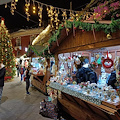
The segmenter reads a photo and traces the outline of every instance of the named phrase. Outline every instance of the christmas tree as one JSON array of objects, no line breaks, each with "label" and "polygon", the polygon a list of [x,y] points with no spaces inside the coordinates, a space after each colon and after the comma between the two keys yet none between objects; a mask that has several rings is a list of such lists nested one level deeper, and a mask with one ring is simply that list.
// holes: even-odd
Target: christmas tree
[{"label": "christmas tree", "polygon": [[11,44],[10,36],[6,27],[4,23],[4,18],[1,18],[0,31],[0,61],[2,61],[6,68],[6,71],[5,80],[12,79],[14,77],[15,73],[15,57],[13,53],[12,42]]}]

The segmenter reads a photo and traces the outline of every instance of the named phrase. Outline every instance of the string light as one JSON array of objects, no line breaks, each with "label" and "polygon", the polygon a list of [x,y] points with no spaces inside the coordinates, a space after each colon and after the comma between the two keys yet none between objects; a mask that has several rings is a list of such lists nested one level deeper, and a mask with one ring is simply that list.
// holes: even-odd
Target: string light
[{"label": "string light", "polygon": [[25,6],[26,7],[25,10],[26,12],[25,13],[27,16],[27,21],[31,20],[28,18],[30,17],[29,10],[30,4],[30,0],[28,1],[26,0],[25,3],[26,1]]},{"label": "string light", "polygon": [[[48,5],[37,1],[38,0],[32,0],[33,4],[32,10],[35,15],[36,11],[36,6],[35,6],[37,3],[38,8],[39,24],[40,27],[42,23],[42,14],[43,6],[46,6],[47,11],[48,15],[48,16],[50,19],[50,23],[53,29],[55,24],[55,28],[58,29],[60,19],[59,21],[58,17],[61,10],[62,14],[62,15],[64,23],[65,23],[65,22],[68,18],[68,16],[70,16],[71,21],[72,20],[76,19],[78,22],[80,14],[82,14],[83,15],[84,13],[83,19],[89,19],[89,14],[87,14],[86,16],[85,11],[79,12],[81,11],[76,11],[68,9],[59,8],[57,7],[53,7],[52,5]],[[27,21],[31,20],[29,19],[30,15],[29,12],[30,4],[30,0],[25,0],[25,12],[27,16]],[[11,14],[14,15],[14,10],[16,9],[16,5],[18,1],[19,0],[12,0],[11,5]],[[7,8],[7,4],[6,3],[5,8]],[[69,12],[69,15],[68,14]]]},{"label": "string light", "polygon": [[[12,0],[11,5],[11,14],[14,15],[14,11],[16,8],[16,7],[18,0]],[[5,5],[5,8],[7,8],[7,5]]]},{"label": "string light", "polygon": [[33,13],[35,14],[36,13],[36,9],[34,0],[33,1]]},{"label": "string light", "polygon": [[58,29],[59,21],[58,17],[59,13],[59,8],[57,13],[57,10],[55,8],[54,15],[55,13],[55,18],[54,22],[56,23],[56,29]]},{"label": "string light", "polygon": [[42,22],[42,15],[43,5],[38,4],[38,10],[39,22],[39,26],[41,26]]},{"label": "string light", "polygon": [[50,17],[50,23],[52,28],[54,28],[53,21],[54,23],[54,7],[52,6],[49,7],[51,8],[47,8],[48,13],[48,17]]},{"label": "string light", "polygon": [[7,8],[7,2],[5,5],[5,8]]},{"label": "string light", "polygon": [[63,19],[64,21],[68,19],[67,18],[66,10],[64,11],[63,9],[62,13],[63,11],[62,17],[63,15]]}]

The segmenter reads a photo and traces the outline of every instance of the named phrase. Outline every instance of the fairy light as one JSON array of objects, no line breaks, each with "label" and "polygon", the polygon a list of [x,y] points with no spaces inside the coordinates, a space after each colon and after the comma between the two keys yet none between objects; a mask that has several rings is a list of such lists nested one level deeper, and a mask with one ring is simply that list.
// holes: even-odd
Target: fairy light
[{"label": "fairy light", "polygon": [[30,17],[29,10],[30,4],[30,0],[28,1],[26,0],[25,7],[26,7],[25,10],[26,12],[25,13],[27,16],[27,21],[29,21],[29,15]]},{"label": "fairy light", "polygon": [[71,20],[74,20],[75,16],[74,12],[72,11],[70,11],[70,16]]},{"label": "fairy light", "polygon": [[42,24],[42,15],[43,5],[38,4],[38,10],[39,22],[39,26],[43,25]]},{"label": "fairy light", "polygon": [[68,19],[67,18],[66,10],[64,11],[63,9],[62,13],[63,12],[62,16],[64,21]]},{"label": "fairy light", "polygon": [[[12,0],[11,5],[11,14],[14,15],[14,11],[16,8],[16,7],[18,0]],[[6,3],[5,8],[7,8],[7,4]]]},{"label": "fairy light", "polygon": [[7,8],[7,2],[5,5],[5,8]]},{"label": "fairy light", "polygon": [[75,16],[76,17],[76,21],[80,20],[79,19],[79,16],[77,11],[76,13]]},{"label": "fairy light", "polygon": [[53,24],[54,20],[54,7],[52,6],[49,7],[51,8],[47,8],[48,13],[48,17],[50,17],[50,23],[52,27],[53,28],[54,28]]},{"label": "fairy light", "polygon": [[35,5],[34,0],[33,1],[33,13],[35,14],[36,13],[36,9]]},{"label": "fairy light", "polygon": [[59,21],[58,17],[59,13],[59,9],[57,13],[57,11],[56,8],[54,12],[55,16],[54,14],[55,18],[54,22],[56,23],[56,29],[58,29]]}]

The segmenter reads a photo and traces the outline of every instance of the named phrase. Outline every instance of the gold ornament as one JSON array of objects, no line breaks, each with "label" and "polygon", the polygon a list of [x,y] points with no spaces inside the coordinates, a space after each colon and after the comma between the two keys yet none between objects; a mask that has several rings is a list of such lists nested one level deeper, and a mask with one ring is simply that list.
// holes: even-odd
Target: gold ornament
[{"label": "gold ornament", "polygon": [[66,29],[68,33],[70,31],[68,27],[67,29]]},{"label": "gold ornament", "polygon": [[113,37],[109,34],[107,34],[107,38],[110,39]]}]

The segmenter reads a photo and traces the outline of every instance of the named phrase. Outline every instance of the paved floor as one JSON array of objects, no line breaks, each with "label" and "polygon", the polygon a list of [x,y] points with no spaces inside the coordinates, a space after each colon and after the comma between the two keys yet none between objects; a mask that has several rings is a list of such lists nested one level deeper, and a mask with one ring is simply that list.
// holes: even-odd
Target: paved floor
[{"label": "paved floor", "polygon": [[25,88],[25,82],[20,83],[20,78],[17,77],[16,76],[12,82],[6,82],[3,90],[3,94],[2,101],[0,107],[0,120],[51,120],[48,118],[42,117],[39,113],[40,101],[46,97],[46,96],[41,93],[32,87],[30,87],[30,95],[26,95]]}]

